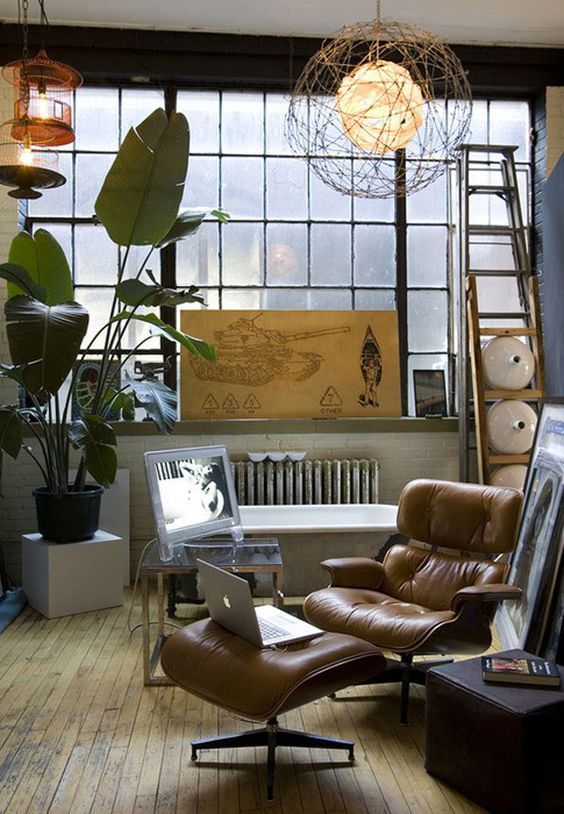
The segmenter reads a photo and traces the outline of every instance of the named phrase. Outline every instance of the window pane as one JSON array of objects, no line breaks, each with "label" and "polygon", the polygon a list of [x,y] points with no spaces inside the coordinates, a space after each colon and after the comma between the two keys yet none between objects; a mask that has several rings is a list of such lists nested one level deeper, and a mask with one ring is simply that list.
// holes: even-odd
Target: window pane
[{"label": "window pane", "polygon": [[267,203],[267,218],[278,218],[292,220],[307,220],[307,167],[304,161],[295,157],[288,159],[267,159],[266,163],[267,179],[266,197]]},{"label": "window pane", "polygon": [[217,208],[219,204],[219,189],[218,185],[219,171],[219,159],[215,157],[190,156],[186,184],[182,200],[181,207],[186,208]]},{"label": "window pane", "polygon": [[515,101],[491,101],[490,106],[490,143],[499,145],[501,144],[514,145],[519,148],[514,155],[517,161],[530,161],[530,142],[529,135],[530,131],[529,108],[527,102]]},{"label": "window pane", "polygon": [[73,195],[73,158],[71,153],[59,152],[59,159],[58,172],[66,178],[66,183],[43,194],[41,198],[29,200],[28,204],[30,216],[57,217],[72,217]]},{"label": "window pane", "polygon": [[121,139],[123,140],[131,127],[135,127],[139,124],[157,108],[164,108],[164,95],[162,91],[151,89],[124,89],[122,92],[121,107]]},{"label": "window pane", "polygon": [[[351,196],[340,193],[333,189],[324,182],[310,170],[311,219],[316,220],[350,220],[352,212]],[[343,171],[350,173],[350,161],[342,161]],[[311,165],[315,164],[314,160]]]},{"label": "window pane", "polygon": [[447,297],[446,292],[426,291],[409,291],[408,296],[408,345],[410,351],[426,352],[447,351]]},{"label": "window pane", "polygon": [[222,227],[223,237],[223,285],[261,285],[263,281],[263,262],[264,250],[263,241],[264,229],[262,224],[229,223],[226,227]]},{"label": "window pane", "polygon": [[351,285],[351,227],[347,225],[335,224],[311,224],[311,281],[312,285],[345,286]]},{"label": "window pane", "polygon": [[273,93],[266,93],[266,151],[268,154],[283,155],[292,155],[292,150],[285,137],[285,120],[289,102],[289,96]]},{"label": "window pane", "polygon": [[393,222],[395,217],[395,202],[393,198],[379,199],[373,199],[353,197],[352,201],[353,203],[354,221],[376,221]]},{"label": "window pane", "polygon": [[498,237],[491,235],[487,235],[480,239],[476,236],[470,246],[470,267],[474,269],[510,269],[514,268],[513,253],[510,245],[505,237]]},{"label": "window pane", "polygon": [[262,303],[263,297],[265,293],[264,289],[224,289],[222,293],[222,309],[233,310],[239,309],[254,310],[259,310],[263,307]]},{"label": "window pane", "polygon": [[408,286],[414,286],[445,287],[447,283],[447,243],[448,233],[446,227],[432,226],[409,226],[407,234],[407,260]]},{"label": "window pane", "polygon": [[477,278],[478,296],[478,307],[480,311],[487,312],[514,312],[522,310],[519,304],[519,296],[517,284],[515,277],[486,277],[482,276]]},{"label": "window pane", "polygon": [[356,226],[354,230],[354,284],[361,286],[394,286],[396,281],[395,260],[395,227],[386,225],[372,225],[368,226]]},{"label": "window pane", "polygon": [[261,297],[261,307],[266,309],[279,310],[304,310],[308,308],[308,291],[304,289],[290,289],[279,288],[275,289],[269,289],[265,290]]},{"label": "window pane", "polygon": [[119,146],[118,116],[119,112],[118,99],[118,91],[114,89],[96,88],[80,88],[76,94],[75,117],[75,131],[76,135],[75,146],[77,150],[117,150]]},{"label": "window pane", "polygon": [[80,154],[76,156],[76,193],[75,216],[80,217],[90,217],[94,215],[94,205],[108,171],[114,159],[114,155],[102,154],[98,155]]},{"label": "window pane", "polygon": [[86,224],[76,224],[75,229],[75,283],[80,284],[88,284],[111,285],[115,284],[117,278],[118,258],[118,248],[110,239],[102,226],[98,226]]},{"label": "window pane", "polygon": [[[215,309],[219,309],[219,290],[216,288],[203,288],[198,291],[204,299],[204,304],[197,303],[189,303],[183,304],[179,307],[178,311],[187,310],[201,310],[205,308]],[[181,321],[179,317],[178,324],[181,325]]]},{"label": "window pane", "polygon": [[219,149],[219,93],[215,91],[179,91],[177,98],[177,110],[187,117],[190,128],[190,153],[217,153]]},{"label": "window pane", "polygon": [[263,152],[263,95],[254,93],[223,92],[221,140],[223,153],[252,154],[259,154]]},{"label": "window pane", "polygon": [[307,309],[314,310],[348,310],[352,308],[352,292],[348,290],[314,289],[306,290],[307,305]]},{"label": "window pane", "polygon": [[[78,288],[75,293],[77,300],[89,311],[89,321],[87,333],[83,343],[83,347],[89,344],[95,335],[107,322],[110,310],[113,294],[113,289],[107,288],[96,288],[88,287],[86,288]],[[105,333],[97,338],[94,347],[98,349],[102,348],[104,344]]]},{"label": "window pane", "polygon": [[395,290],[369,289],[357,289],[355,292],[355,310],[396,310]]},{"label": "window pane", "polygon": [[222,206],[230,213],[233,218],[262,218],[264,210],[263,201],[263,160],[258,158],[223,158],[222,163]]},{"label": "window pane", "polygon": [[484,100],[474,100],[472,104],[472,113],[471,118],[470,131],[466,143],[483,145],[488,143],[488,103]]},{"label": "window pane", "polygon": [[177,282],[179,286],[195,285],[200,286],[219,285],[219,228],[217,223],[211,222],[204,222],[198,231],[187,239],[177,243]]},{"label": "window pane", "polygon": [[273,223],[267,225],[266,237],[267,241],[267,250],[266,279],[268,285],[278,285],[287,286],[298,285],[302,286],[307,284],[307,226],[303,224],[293,224]]},{"label": "window pane", "polygon": [[[447,219],[446,196],[446,170],[442,175],[431,184],[423,189],[412,193],[407,196],[407,216],[408,222],[440,222],[445,223]],[[408,165],[408,175],[409,173],[409,163]]]}]

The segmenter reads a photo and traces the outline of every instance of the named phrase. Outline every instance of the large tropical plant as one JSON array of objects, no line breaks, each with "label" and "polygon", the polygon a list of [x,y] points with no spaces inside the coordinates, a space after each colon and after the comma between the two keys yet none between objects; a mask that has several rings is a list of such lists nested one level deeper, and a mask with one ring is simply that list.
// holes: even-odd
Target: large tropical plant
[{"label": "large tropical plant", "polygon": [[[203,301],[195,287],[172,289],[163,287],[147,266],[154,251],[194,233],[208,214],[225,222],[227,215],[220,210],[179,211],[188,166],[189,132],[187,120],[181,113],[169,117],[159,108],[127,135],[107,175],[95,205],[97,219],[120,249],[116,283],[107,322],[83,348],[89,318],[87,310],[75,300],[71,272],[62,248],[48,231],[40,229],[32,236],[23,231],[12,240],[8,262],[0,265],[0,277],[7,280],[8,297],[5,312],[12,365],[0,365],[0,376],[15,380],[26,394],[26,404],[0,404],[0,449],[15,459],[23,449],[38,464],[49,491],[55,494],[83,490],[87,472],[99,484],[106,487],[115,479],[117,460],[115,431],[109,419],[118,415],[133,419],[135,399],[143,406],[161,432],[171,432],[176,418],[177,394],[157,379],[136,380],[121,372],[131,357],[151,336],[144,338],[126,357],[117,352],[129,324],[134,320],[148,324],[151,334],[160,334],[191,352],[213,361],[215,351],[203,341],[183,333],[159,317],[151,308]],[[89,404],[72,410],[79,361],[91,357],[91,348],[103,346],[98,375]],[[146,255],[139,268],[130,271],[130,251],[133,247],[146,246]],[[80,451],[80,462],[73,484],[69,483],[70,448]],[[70,379],[69,389],[62,387]]]}]

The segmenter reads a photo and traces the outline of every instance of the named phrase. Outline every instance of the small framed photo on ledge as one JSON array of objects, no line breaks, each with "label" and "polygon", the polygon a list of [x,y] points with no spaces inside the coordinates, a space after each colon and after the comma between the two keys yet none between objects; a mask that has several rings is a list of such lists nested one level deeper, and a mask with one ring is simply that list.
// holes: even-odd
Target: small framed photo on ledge
[{"label": "small framed photo on ledge", "polygon": [[431,416],[446,417],[447,413],[446,388],[445,383],[445,375],[443,370],[423,369],[413,371],[415,408],[416,416],[421,417]]}]

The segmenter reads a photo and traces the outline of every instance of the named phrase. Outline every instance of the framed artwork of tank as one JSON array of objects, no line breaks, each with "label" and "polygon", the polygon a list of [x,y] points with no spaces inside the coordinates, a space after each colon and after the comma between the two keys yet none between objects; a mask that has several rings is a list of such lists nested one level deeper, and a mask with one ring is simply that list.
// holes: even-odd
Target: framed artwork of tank
[{"label": "framed artwork of tank", "polygon": [[496,621],[503,647],[519,647],[543,657],[554,658],[560,643],[564,618],[564,601],[562,597],[562,581],[564,534],[564,399],[550,400],[543,403],[537,425],[525,487],[524,505],[516,547],[511,562],[508,582],[521,588],[523,592],[520,602],[504,603],[498,612]]},{"label": "framed artwork of tank", "polygon": [[219,359],[215,362],[210,362],[183,351],[181,359],[181,419],[216,418],[327,418],[370,416],[400,416],[401,410],[397,313],[393,311],[203,311],[186,311],[181,314],[181,329],[204,339],[215,347]]}]

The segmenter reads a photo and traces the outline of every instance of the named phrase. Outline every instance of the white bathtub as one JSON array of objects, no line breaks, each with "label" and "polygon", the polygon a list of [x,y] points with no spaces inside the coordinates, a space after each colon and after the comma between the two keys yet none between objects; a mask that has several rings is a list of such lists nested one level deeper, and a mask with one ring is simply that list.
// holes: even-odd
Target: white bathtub
[{"label": "white bathtub", "polygon": [[262,506],[240,506],[240,513],[244,532],[250,534],[284,534],[336,532],[342,533],[363,532],[397,532],[396,519],[398,506],[385,504],[348,504],[346,505],[284,505]]}]

